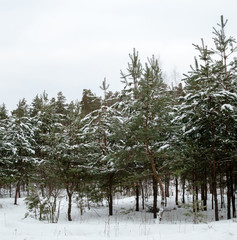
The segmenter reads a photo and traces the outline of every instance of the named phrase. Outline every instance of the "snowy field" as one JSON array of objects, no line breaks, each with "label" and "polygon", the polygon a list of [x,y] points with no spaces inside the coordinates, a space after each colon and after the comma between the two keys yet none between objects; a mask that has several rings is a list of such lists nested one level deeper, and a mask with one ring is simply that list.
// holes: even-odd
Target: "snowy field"
[{"label": "snowy field", "polygon": [[[108,217],[108,207],[91,207],[90,211],[87,208],[85,212],[81,217],[79,207],[73,206],[72,212],[73,222],[68,222],[66,217],[67,207],[66,201],[62,204],[60,218],[57,224],[49,223],[45,221],[40,221],[30,217],[24,218],[27,211],[23,198],[19,200],[18,206],[13,205],[13,199],[5,198],[0,198],[0,240],[89,240],[114,239],[159,240],[161,239],[166,240],[201,240],[210,239],[220,240],[237,239],[237,220],[222,220],[218,222],[212,221],[213,217],[213,210],[208,211],[207,223],[193,224],[190,218],[184,215],[186,210],[182,208],[175,209],[172,201],[168,202],[168,209],[164,214],[163,219],[161,223],[153,219],[153,214],[142,210],[135,212],[135,197],[130,198],[116,199],[114,203],[114,216]],[[220,216],[225,213],[220,212]]]}]

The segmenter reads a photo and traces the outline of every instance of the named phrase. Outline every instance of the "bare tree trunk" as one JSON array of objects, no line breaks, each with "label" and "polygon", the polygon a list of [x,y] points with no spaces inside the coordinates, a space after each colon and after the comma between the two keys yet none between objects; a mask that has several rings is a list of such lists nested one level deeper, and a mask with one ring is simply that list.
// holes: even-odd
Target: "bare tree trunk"
[{"label": "bare tree trunk", "polygon": [[10,183],[9,188],[9,195],[11,199],[12,196],[12,185]]},{"label": "bare tree trunk", "polygon": [[136,187],[136,211],[139,211],[139,185],[137,182]]},{"label": "bare tree trunk", "polygon": [[68,197],[68,215],[67,213],[68,217],[68,221],[72,221],[71,213],[72,203],[72,198],[73,192],[69,190],[71,189],[68,187],[66,189]]},{"label": "bare tree trunk", "polygon": [[161,195],[161,208],[159,214],[159,219],[161,222],[162,218],[164,209],[165,198],[165,195],[163,185],[161,180],[156,170],[155,164],[153,158],[152,154],[149,148],[148,140],[146,138],[146,148],[147,152],[151,165],[154,176],[159,184]]},{"label": "bare tree trunk", "polygon": [[227,219],[231,219],[231,197],[230,184],[230,180],[229,167],[229,163],[227,163],[226,168],[226,179],[227,183],[226,181],[227,185]]},{"label": "bare tree trunk", "polygon": [[169,176],[165,175],[165,208],[167,205],[167,197],[169,197],[169,184],[170,182],[169,175],[167,175]]},{"label": "bare tree trunk", "polygon": [[233,218],[236,218],[236,214],[235,199],[235,195],[233,183],[233,172],[232,163],[230,166],[230,188],[231,192],[232,204],[232,214]]},{"label": "bare tree trunk", "polygon": [[175,194],[176,192],[175,199],[175,204],[178,205],[178,179],[176,176],[175,181],[175,190],[176,188]]},{"label": "bare tree trunk", "polygon": [[154,176],[153,177],[153,216],[155,220],[157,217],[157,201],[158,189],[157,182]]},{"label": "bare tree trunk", "polygon": [[17,205],[17,198],[20,188],[20,179],[17,183],[15,194],[15,196],[14,205]]},{"label": "bare tree trunk", "polygon": [[198,194],[199,190],[198,192],[198,187],[196,184],[195,194],[196,192],[196,210],[199,211],[199,203],[198,200],[199,202]]},{"label": "bare tree trunk", "polygon": [[143,211],[145,208],[145,198],[144,187],[142,183],[141,185],[142,199],[142,207]]},{"label": "bare tree trunk", "polygon": [[206,180],[204,187],[205,198],[204,199],[204,211],[207,211],[207,199],[208,193],[207,182],[207,178],[205,178],[205,182]]},{"label": "bare tree trunk", "polygon": [[183,176],[183,179],[182,184],[183,182],[182,187],[182,203],[185,204],[185,179]]},{"label": "bare tree trunk", "polygon": [[207,211],[207,189],[206,178],[204,182],[204,183],[201,184],[201,197],[203,209],[205,211]]},{"label": "bare tree trunk", "polygon": [[113,203],[112,188],[112,180],[113,176],[110,175],[109,178],[108,191],[108,195],[109,209],[109,215],[112,216],[113,214]]},{"label": "bare tree trunk", "polygon": [[221,208],[225,207],[224,206],[224,188],[222,178],[222,173],[220,173],[220,193],[221,197],[220,195],[221,199]]},{"label": "bare tree trunk", "polygon": [[213,164],[213,195],[215,207],[215,220],[218,221],[219,221],[218,208],[218,203],[217,194],[216,179],[216,171],[215,164]]}]

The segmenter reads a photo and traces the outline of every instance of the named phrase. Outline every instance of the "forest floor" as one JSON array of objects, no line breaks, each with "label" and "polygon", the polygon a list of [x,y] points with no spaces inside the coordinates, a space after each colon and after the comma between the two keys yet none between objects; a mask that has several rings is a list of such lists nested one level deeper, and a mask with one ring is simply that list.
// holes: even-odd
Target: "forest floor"
[{"label": "forest floor", "polygon": [[[163,219],[161,223],[153,219],[153,214],[143,210],[135,213],[135,197],[115,199],[114,204],[114,215],[108,218],[108,207],[91,206],[90,210],[86,208],[82,217],[79,209],[74,202],[72,213],[73,222],[67,222],[67,204],[66,200],[62,201],[60,217],[58,223],[49,223],[46,221],[40,221],[29,216],[25,218],[27,210],[25,205],[24,198],[19,199],[18,205],[13,205],[13,198],[0,198],[0,240],[88,240],[113,239],[126,240],[130,239],[143,240],[158,240],[162,239],[177,240],[202,240],[209,239],[222,240],[237,239],[237,220],[225,220],[225,209],[220,212],[221,221],[217,222],[214,221],[214,212],[210,209],[202,214],[206,216],[201,218],[202,222],[198,224],[193,224],[193,216],[186,216],[187,211],[184,207],[176,208],[172,197],[168,201],[167,210],[164,212]],[[152,199],[145,204],[152,204]]]}]

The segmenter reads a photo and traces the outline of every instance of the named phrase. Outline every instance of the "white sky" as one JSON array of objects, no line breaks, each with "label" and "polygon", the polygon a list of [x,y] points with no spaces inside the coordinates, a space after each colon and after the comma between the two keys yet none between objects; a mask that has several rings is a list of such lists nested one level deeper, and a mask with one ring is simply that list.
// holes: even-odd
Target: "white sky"
[{"label": "white sky", "polygon": [[227,28],[228,32],[231,36],[237,37],[237,0],[232,0],[0,0],[0,104],[5,103],[8,109],[14,109],[19,100],[25,97],[29,103],[37,94],[41,94],[45,89],[50,98],[56,95],[61,90],[69,101],[80,99],[83,89],[90,89],[98,95],[103,94],[99,88],[105,76],[112,91],[119,90],[123,87],[120,82],[120,69],[125,70],[129,60],[128,55],[135,48],[140,52],[140,56],[145,59],[153,54],[160,58],[163,70],[171,80],[174,69],[181,75],[189,70],[189,65],[193,63],[193,58],[196,53],[191,43],[200,43],[201,37],[208,43],[212,44],[212,27],[216,25],[222,15],[229,20]]}]

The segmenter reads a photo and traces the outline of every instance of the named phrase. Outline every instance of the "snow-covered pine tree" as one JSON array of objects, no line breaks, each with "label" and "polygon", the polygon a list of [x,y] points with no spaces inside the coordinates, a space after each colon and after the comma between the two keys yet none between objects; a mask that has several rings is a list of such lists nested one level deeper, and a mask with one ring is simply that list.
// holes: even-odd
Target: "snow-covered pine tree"
[{"label": "snow-covered pine tree", "polygon": [[6,136],[8,120],[8,116],[6,108],[4,104],[3,104],[1,105],[0,106],[0,183],[1,187],[3,184],[11,184],[11,178],[9,173],[10,165],[11,162],[8,162],[7,156],[8,152],[9,145],[7,141],[6,140]]},{"label": "snow-covered pine tree", "polygon": [[12,113],[12,114],[9,118],[5,139],[8,144],[8,152],[7,157],[8,161],[11,165],[11,175],[13,176],[16,183],[15,200],[14,204],[17,204],[17,199],[20,189],[20,184],[28,181],[32,174],[35,167],[38,163],[38,161],[35,157],[35,127],[31,118],[28,113],[28,107],[26,103],[25,98],[19,101],[16,109]]},{"label": "snow-covered pine tree", "polygon": [[[92,176],[93,176],[97,179],[99,179],[97,187],[107,195],[109,206],[109,215],[113,215],[113,194],[115,186],[116,178],[116,174],[118,174],[116,159],[116,154],[120,147],[120,143],[118,143],[117,132],[120,128],[121,122],[121,118],[120,113],[113,105],[111,106],[107,103],[107,99],[105,98],[102,102],[100,109],[94,111],[85,116],[82,120],[83,127],[82,128],[84,139],[84,147],[87,152],[88,166],[88,170]],[[104,96],[106,97],[106,91]],[[102,188],[103,185],[106,188]]]},{"label": "snow-covered pine tree", "polygon": [[188,150],[194,161],[192,172],[194,173],[196,179],[207,178],[206,172],[211,172],[212,191],[215,202],[215,220],[219,221],[218,210],[217,187],[217,178],[218,170],[222,169],[226,162],[232,162],[231,157],[235,150],[236,142],[235,131],[236,133],[236,121],[234,118],[236,109],[237,97],[235,91],[236,87],[236,60],[228,59],[236,49],[234,45],[235,40],[231,37],[227,38],[225,35],[225,27],[226,23],[221,16],[220,30],[219,31],[214,28],[214,37],[215,49],[209,50],[202,39],[202,46],[194,45],[196,49],[199,53],[199,57],[195,59],[195,65],[186,77],[184,90],[186,95],[182,100],[182,104],[178,106],[178,119],[183,132],[183,138],[186,144]]},{"label": "snow-covered pine tree", "polygon": [[[169,112],[168,105],[169,95],[163,80],[161,70],[159,66],[158,60],[153,57],[149,58],[144,68],[142,66],[138,57],[138,53],[134,50],[133,55],[130,55],[131,63],[128,64],[127,74],[122,74],[126,86],[123,92],[125,96],[124,98],[128,103],[123,111],[125,120],[124,124],[127,130],[125,131],[128,133],[126,143],[128,149],[124,149],[131,152],[133,148],[133,161],[137,162],[137,165],[143,165],[149,162],[154,176],[160,187],[162,200],[159,218],[161,221],[164,207],[164,198],[165,198],[163,186],[161,178],[161,174],[159,170],[157,170],[162,168],[163,150],[168,147],[169,137]],[[155,208],[154,211],[156,213]]]}]

